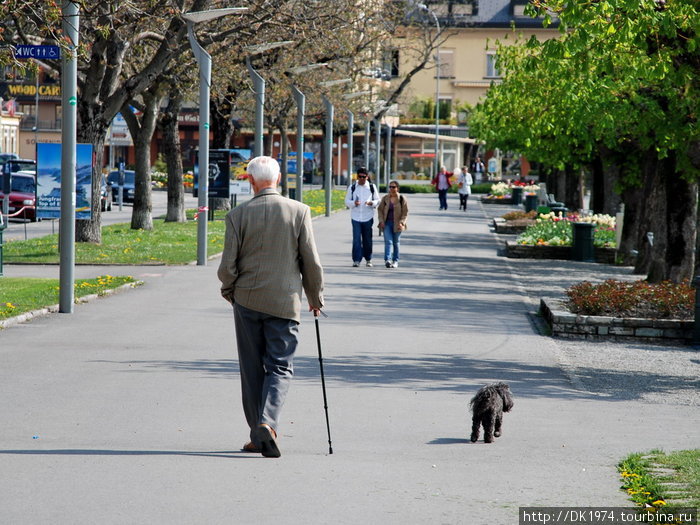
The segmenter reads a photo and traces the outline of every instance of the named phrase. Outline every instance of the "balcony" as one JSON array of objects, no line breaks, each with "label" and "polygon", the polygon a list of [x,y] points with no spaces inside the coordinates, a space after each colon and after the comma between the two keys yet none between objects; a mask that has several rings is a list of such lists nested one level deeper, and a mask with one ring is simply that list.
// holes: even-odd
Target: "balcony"
[{"label": "balcony", "polygon": [[20,131],[34,131],[36,126],[36,130],[61,130],[62,119],[46,120],[39,120],[37,121],[34,115],[25,115],[21,117],[20,124]]}]

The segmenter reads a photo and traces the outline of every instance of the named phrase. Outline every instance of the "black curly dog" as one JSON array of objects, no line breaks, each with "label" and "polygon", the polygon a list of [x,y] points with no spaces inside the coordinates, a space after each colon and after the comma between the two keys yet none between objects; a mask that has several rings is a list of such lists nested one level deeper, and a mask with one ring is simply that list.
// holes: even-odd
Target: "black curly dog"
[{"label": "black curly dog", "polygon": [[476,394],[470,402],[470,407],[473,413],[472,422],[471,442],[476,442],[479,437],[479,430],[482,424],[484,428],[484,440],[487,444],[493,442],[494,438],[500,436],[501,432],[503,413],[511,410],[514,404],[513,398],[508,383],[499,382],[482,387]]}]

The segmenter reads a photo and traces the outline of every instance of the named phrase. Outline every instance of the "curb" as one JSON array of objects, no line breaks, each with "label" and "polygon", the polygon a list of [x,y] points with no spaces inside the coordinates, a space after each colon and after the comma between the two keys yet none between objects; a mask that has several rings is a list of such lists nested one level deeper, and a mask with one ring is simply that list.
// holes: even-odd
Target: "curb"
[{"label": "curb", "polygon": [[[45,316],[52,313],[57,313],[59,310],[59,304],[54,304],[46,307],[31,311],[12,317],[0,321],[0,330],[23,323],[30,321],[35,318]],[[75,304],[86,303],[102,297],[108,296],[121,291],[138,286],[143,285],[144,281],[136,281],[132,283],[127,283],[116,288],[106,290],[99,294],[91,294],[75,299]]]}]

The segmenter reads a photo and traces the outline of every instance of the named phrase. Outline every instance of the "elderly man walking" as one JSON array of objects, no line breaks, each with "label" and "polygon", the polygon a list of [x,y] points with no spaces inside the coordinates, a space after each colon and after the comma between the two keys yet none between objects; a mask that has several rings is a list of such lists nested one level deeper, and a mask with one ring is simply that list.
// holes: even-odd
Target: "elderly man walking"
[{"label": "elderly man walking", "polygon": [[250,161],[247,170],[255,195],[251,200],[229,212],[226,218],[225,246],[218,272],[223,297],[233,305],[241,380],[243,408],[250,431],[250,441],[244,445],[243,451],[260,453],[268,458],[281,456],[277,441],[277,433],[281,411],[293,373],[293,358],[298,342],[298,329],[301,313],[301,295],[303,287],[310,310],[317,316],[323,306],[323,271],[315,245],[309,207],[280,195],[276,189],[280,179],[280,167],[274,158],[261,156]]}]

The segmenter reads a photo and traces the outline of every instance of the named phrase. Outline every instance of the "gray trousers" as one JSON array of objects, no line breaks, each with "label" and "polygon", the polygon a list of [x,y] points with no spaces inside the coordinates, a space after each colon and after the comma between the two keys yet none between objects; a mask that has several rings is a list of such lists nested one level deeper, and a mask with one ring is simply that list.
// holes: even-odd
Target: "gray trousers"
[{"label": "gray trousers", "polygon": [[248,309],[234,303],[234,315],[241,381],[243,406],[246,419],[251,431],[264,422],[277,431],[281,408],[285,400],[293,373],[293,358],[298,342],[298,321],[280,318]]}]

